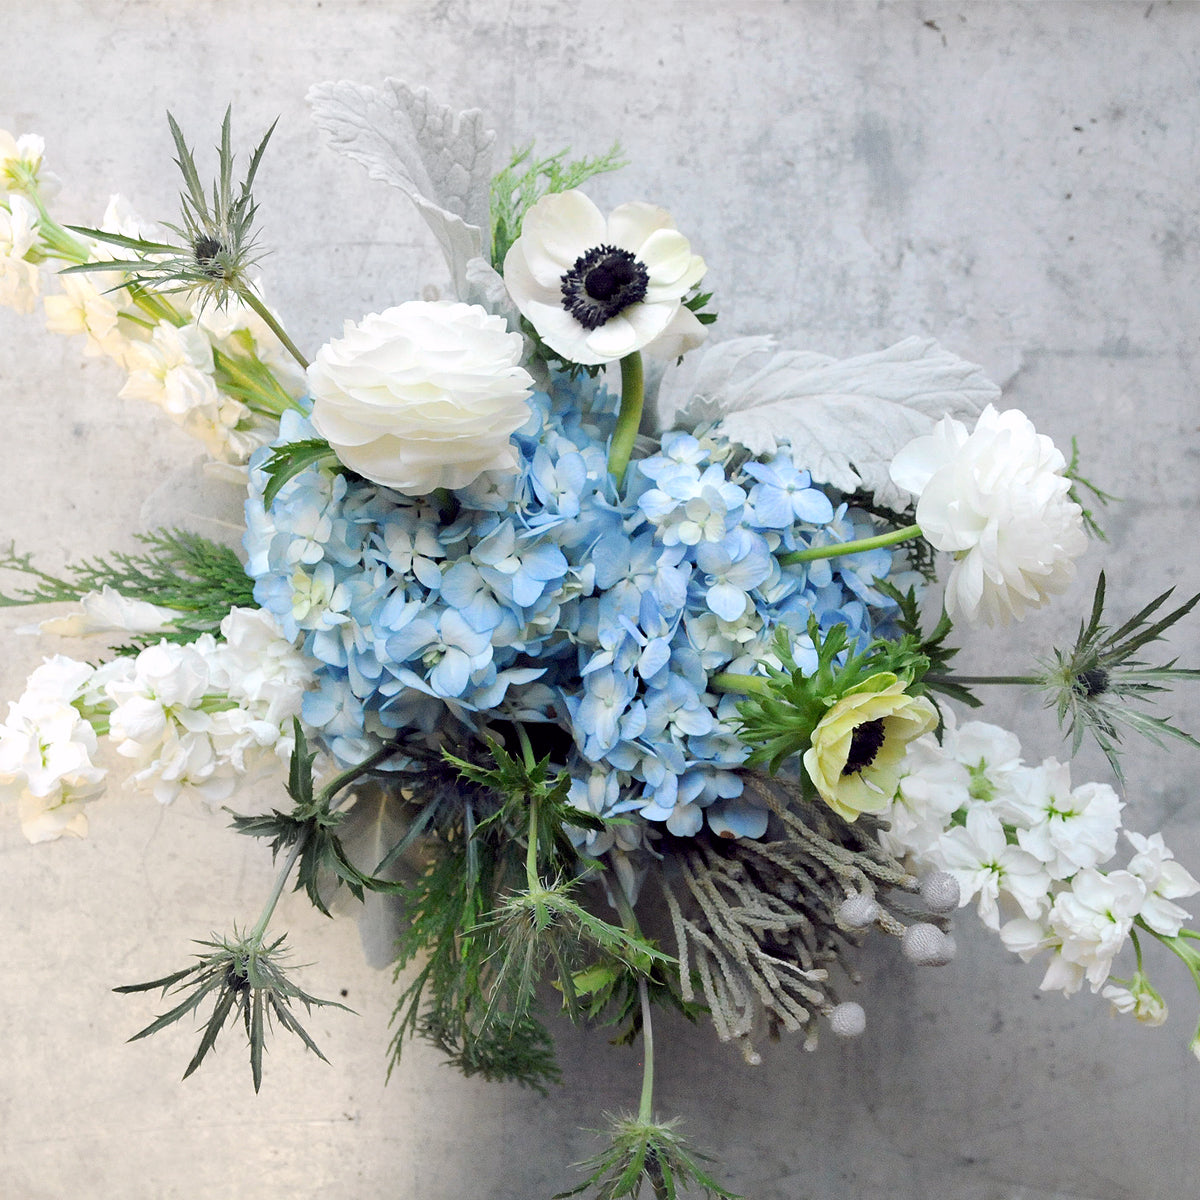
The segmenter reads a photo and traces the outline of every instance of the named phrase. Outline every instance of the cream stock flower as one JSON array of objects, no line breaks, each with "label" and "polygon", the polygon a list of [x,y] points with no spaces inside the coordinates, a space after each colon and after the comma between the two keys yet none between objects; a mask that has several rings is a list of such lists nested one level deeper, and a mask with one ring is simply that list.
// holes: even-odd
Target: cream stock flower
[{"label": "cream stock flower", "polygon": [[463,488],[487,470],[511,470],[517,464],[510,437],[531,416],[527,401],[533,380],[519,364],[524,349],[521,336],[508,331],[504,320],[473,304],[412,301],[345,325],[343,337],[324,345],[307,371],[313,403],[312,423],[346,466],[368,479],[412,496],[426,495],[439,488]]},{"label": "cream stock flower", "polygon": [[889,807],[899,784],[908,743],[937,727],[937,713],[929,699],[908,695],[904,683],[886,672],[871,677],[836,702],[817,725],[803,760],[807,773],[825,802],[847,821],[854,821],[861,813],[878,813]]},{"label": "cream stock flower", "polygon": [[898,453],[890,466],[893,482],[919,497],[915,515],[925,537],[938,549],[955,554],[956,561],[946,585],[946,609],[951,618],[1005,624],[1065,589],[1074,577],[1073,560],[1087,548],[1080,507],[1069,498],[1070,482],[1065,476],[1065,460],[1049,438],[1038,434],[1027,417],[1016,409],[998,413],[990,404],[980,415],[973,433],[952,417],[942,418],[931,434],[915,438]]},{"label": "cream stock flower", "polygon": [[504,281],[517,308],[528,319],[547,346],[566,361],[590,366],[614,361],[646,347],[659,348],[668,356],[676,356],[702,342],[705,328],[681,302],[707,269],[663,209],[640,201],[619,205],[606,219],[593,202],[577,190],[545,195],[523,216],[521,234],[505,256]]}]

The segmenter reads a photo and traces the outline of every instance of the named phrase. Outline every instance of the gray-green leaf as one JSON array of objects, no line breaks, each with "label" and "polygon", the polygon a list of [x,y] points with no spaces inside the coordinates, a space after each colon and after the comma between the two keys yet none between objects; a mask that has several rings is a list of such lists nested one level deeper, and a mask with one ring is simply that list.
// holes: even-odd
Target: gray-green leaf
[{"label": "gray-green leaf", "polygon": [[398,188],[409,196],[441,245],[459,298],[467,297],[466,265],[473,257],[489,258],[491,151],[496,133],[483,127],[480,110],[457,112],[436,102],[426,89],[412,89],[397,79],[387,79],[381,89],[345,81],[314,85],[307,94],[315,122],[329,137],[333,147],[366,167],[369,176]]}]

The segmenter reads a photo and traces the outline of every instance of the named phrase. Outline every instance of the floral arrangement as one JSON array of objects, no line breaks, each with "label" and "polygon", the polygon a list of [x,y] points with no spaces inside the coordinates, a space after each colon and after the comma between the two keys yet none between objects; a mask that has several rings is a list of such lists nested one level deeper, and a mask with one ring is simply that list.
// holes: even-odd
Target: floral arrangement
[{"label": "floral arrangement", "polygon": [[[754,337],[714,341],[704,262],[665,210],[638,200],[604,214],[579,188],[620,161],[517,152],[497,174],[483,121],[391,80],[381,90],[342,82],[313,88],[309,101],[334,146],[411,198],[444,250],[456,299],[410,301],[346,324],[309,362],[261,296],[253,185],[270,130],[237,183],[227,113],[215,185],[206,189],[182,132],[170,121],[184,183],[179,223],[155,226],[115,197],[97,229],[57,223],[41,138],[0,133],[0,301],[32,313],[49,263],[59,265],[59,289],[42,298],[47,323],[128,372],[122,396],[154,403],[203,443],[217,469],[245,490],[245,536],[236,548],[168,527],[144,536],[142,552],[83,561],[59,578],[13,547],[0,560],[17,579],[5,604],[79,603],[41,628],[119,643],[99,664],[54,655],[35,670],[0,730],[0,784],[30,842],[86,833],[89,807],[106,789],[100,739],[131,761],[132,783],[165,804],[194,793],[215,808],[236,803],[239,783],[278,772],[291,805],[231,817],[239,834],[268,839],[281,867],[257,922],[208,939],[187,966],[122,992],[161,991],[170,1003],[137,1037],[195,1017],[203,1031],[184,1075],[201,1065],[227,1024],[241,1021],[257,1090],[267,1032],[278,1025],[320,1056],[296,1011],[328,1003],[301,989],[270,920],[289,882],[323,911],[336,888],[398,896],[405,916],[396,946],[395,1062],[411,1036],[429,1039],[462,1071],[545,1089],[558,1072],[541,1013],[548,1003],[642,1045],[642,1095],[569,1194],[731,1197],[653,1102],[655,1005],[706,1019],[754,1063],[761,1037],[861,1034],[867,1010],[854,996],[854,953],[871,932],[895,937],[910,962],[938,967],[953,957],[950,914],[967,904],[1023,960],[1046,956],[1043,988],[1099,992],[1118,1010],[1157,1025],[1167,1010],[1142,961],[1152,940],[1180,956],[1200,985],[1200,954],[1181,905],[1200,885],[1155,834],[1123,828],[1121,796],[1109,782],[1073,783],[1068,761],[1026,765],[1014,734],[960,714],[987,682],[1040,688],[1075,752],[1088,734],[1104,749],[1119,785],[1122,733],[1197,742],[1142,704],[1198,671],[1142,657],[1200,598],[1170,609],[1168,591],[1115,625],[1106,620],[1104,576],[1075,641],[1016,677],[970,678],[952,670],[954,630],[1014,621],[1068,588],[1095,521],[1083,503],[1109,500],[972,365],[920,338],[842,362]],[[355,825],[385,813],[398,834],[380,853],[356,853]],[[923,622],[939,562],[950,562],[938,618]]]}]

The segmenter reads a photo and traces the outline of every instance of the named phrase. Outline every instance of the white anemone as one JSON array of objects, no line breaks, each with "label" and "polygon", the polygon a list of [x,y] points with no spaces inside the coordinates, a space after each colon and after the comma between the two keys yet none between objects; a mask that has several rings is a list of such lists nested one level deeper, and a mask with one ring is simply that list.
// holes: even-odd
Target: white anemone
[{"label": "white anemone", "polygon": [[704,338],[704,327],[682,301],[707,269],[664,209],[640,201],[619,205],[606,219],[594,203],[577,190],[544,195],[524,216],[521,234],[505,256],[504,280],[514,302],[550,349],[567,361],[591,366],[614,361],[647,347],[674,357],[699,344]]}]

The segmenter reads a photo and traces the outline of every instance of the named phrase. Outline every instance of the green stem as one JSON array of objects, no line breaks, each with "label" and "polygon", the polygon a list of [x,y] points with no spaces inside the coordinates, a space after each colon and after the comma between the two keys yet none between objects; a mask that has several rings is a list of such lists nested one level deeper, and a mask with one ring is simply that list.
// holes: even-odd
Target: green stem
[{"label": "green stem", "polygon": [[[644,1124],[652,1123],[652,1112],[654,1077],[654,1052],[651,1007],[646,979],[643,974],[638,980],[638,989],[642,1020],[643,1054],[643,1076],[639,1107],[638,1120]],[[641,936],[641,930],[628,897],[618,879],[612,893],[624,930],[632,936]]]},{"label": "green stem", "polygon": [[249,938],[252,943],[260,943],[283,891],[284,886],[295,864],[302,852],[307,839],[307,831],[304,836],[297,839],[278,874],[271,894]]},{"label": "green stem", "polygon": [[762,677],[728,672],[721,672],[711,677],[708,684],[711,689],[718,692],[740,694],[754,693],[765,696],[773,695],[768,680]]},{"label": "green stem", "polygon": [[932,685],[951,683],[965,686],[986,685],[990,684],[999,685],[1020,685],[1037,686],[1042,684],[1043,680],[1034,676],[1008,675],[980,676],[959,675],[945,676],[931,673],[923,676],[923,682]]},{"label": "green stem", "polygon": [[626,472],[640,425],[644,399],[644,384],[643,365],[640,352],[636,351],[620,360],[621,374],[621,403],[610,447],[608,469],[619,489],[623,485]]},{"label": "green stem", "polygon": [[288,351],[303,369],[308,369],[308,362],[273,315],[248,286],[241,286],[234,289],[239,297],[260,316]]},{"label": "green stem", "polygon": [[338,802],[330,803],[339,791],[379,763],[397,752],[397,746],[393,743],[385,743],[359,763],[344,770],[337,775],[319,791],[319,799],[324,803],[329,803],[329,809],[336,808]]},{"label": "green stem", "polygon": [[653,1030],[647,983],[644,976],[638,979],[638,989],[642,1015],[643,1057],[643,1079],[639,1107],[638,1120],[643,1124],[650,1124],[652,1120],[652,1111],[654,1076],[654,1059]]},{"label": "green stem", "polygon": [[914,524],[877,536],[817,547],[812,547],[780,556],[778,561],[782,564],[787,565],[815,560],[843,556],[883,548],[922,536],[922,531],[918,525]]},{"label": "green stem", "polygon": [[[396,752],[396,746],[390,743],[379,748],[362,761],[336,775],[319,793],[319,799],[328,806],[330,812],[342,802],[335,798],[338,792],[380,762]],[[307,831],[295,842],[278,874],[271,894],[250,936],[250,941],[260,941],[282,894],[284,886],[308,839]]]}]

